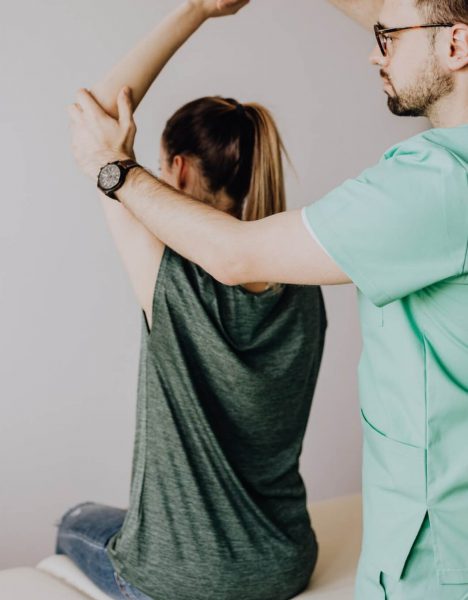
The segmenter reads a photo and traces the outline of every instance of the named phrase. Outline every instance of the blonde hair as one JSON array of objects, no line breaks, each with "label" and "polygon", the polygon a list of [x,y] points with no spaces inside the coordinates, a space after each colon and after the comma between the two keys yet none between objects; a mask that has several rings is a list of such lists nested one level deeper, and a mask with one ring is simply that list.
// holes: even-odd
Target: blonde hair
[{"label": "blonde hair", "polygon": [[253,123],[255,130],[255,138],[250,187],[244,202],[242,220],[257,220],[286,210],[286,197],[282,156],[283,154],[289,159],[281,137],[270,111],[260,104],[254,103],[244,105],[246,113]]}]

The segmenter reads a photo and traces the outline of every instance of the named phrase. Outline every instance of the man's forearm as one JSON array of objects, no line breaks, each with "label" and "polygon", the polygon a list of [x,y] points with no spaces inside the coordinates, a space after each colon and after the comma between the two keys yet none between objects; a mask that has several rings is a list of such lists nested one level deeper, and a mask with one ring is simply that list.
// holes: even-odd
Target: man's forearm
[{"label": "man's forearm", "polygon": [[373,25],[377,22],[379,13],[383,4],[383,0],[327,0],[339,9],[352,19],[360,24],[369,30],[372,30]]},{"label": "man's forearm", "polygon": [[136,168],[129,171],[124,186],[115,193],[121,203],[150,231],[164,243],[186,258],[199,265],[216,279],[228,285],[233,283],[238,270],[241,252],[240,241],[242,222],[224,212],[213,208],[193,199],[163,182],[144,169]]},{"label": "man's forearm", "polygon": [[254,221],[242,221],[190,197],[169,186],[140,167],[130,170],[124,184],[115,194],[120,200],[150,232],[178,253],[201,267],[215,279],[226,285],[236,285],[254,282],[269,282],[316,285],[349,283],[350,279],[314,239],[304,225],[300,210],[289,210]]}]

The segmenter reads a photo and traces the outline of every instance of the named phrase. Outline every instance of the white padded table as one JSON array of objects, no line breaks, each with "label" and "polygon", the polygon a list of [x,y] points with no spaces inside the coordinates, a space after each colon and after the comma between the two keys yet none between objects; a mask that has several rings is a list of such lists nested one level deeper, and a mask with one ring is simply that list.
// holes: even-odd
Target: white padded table
[{"label": "white padded table", "polygon": [[[318,563],[307,590],[298,596],[294,600],[352,600],[355,574],[360,550],[362,522],[361,517],[361,495],[353,495],[311,504],[310,513],[320,547]],[[35,567],[21,567],[0,571],[0,599],[5,600],[111,600],[102,592],[64,555],[53,555],[43,560]]]}]

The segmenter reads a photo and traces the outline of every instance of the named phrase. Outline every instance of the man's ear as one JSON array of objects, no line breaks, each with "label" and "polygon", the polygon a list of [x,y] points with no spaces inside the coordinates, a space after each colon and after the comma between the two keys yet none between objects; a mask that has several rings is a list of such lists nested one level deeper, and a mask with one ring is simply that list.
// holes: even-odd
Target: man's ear
[{"label": "man's ear", "polygon": [[449,59],[448,64],[450,70],[455,71],[462,69],[468,65],[468,25],[458,23],[453,27]]}]

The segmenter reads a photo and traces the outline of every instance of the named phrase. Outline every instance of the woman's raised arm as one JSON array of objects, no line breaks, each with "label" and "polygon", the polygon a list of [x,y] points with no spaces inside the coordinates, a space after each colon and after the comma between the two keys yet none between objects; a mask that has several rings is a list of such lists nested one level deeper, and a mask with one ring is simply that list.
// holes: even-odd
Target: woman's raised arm
[{"label": "woman's raised arm", "polygon": [[151,31],[126,55],[119,61],[103,79],[92,87],[90,91],[103,108],[113,117],[117,117],[117,97],[120,90],[124,85],[128,85],[132,91],[133,106],[135,110],[156,78],[173,55],[206,20],[213,17],[230,15],[235,13],[247,4],[250,0],[185,0],[180,6],[171,13]]},{"label": "woman's raised arm", "polygon": [[338,8],[348,16],[369,30],[372,30],[373,25],[377,22],[379,13],[383,4],[383,0],[327,0],[332,4]]},{"label": "woman's raised arm", "polygon": [[[109,115],[117,119],[118,114],[117,103],[118,94],[123,85],[128,85],[132,91],[133,109],[135,110],[156,78],[169,60],[183,44],[208,18],[233,14],[247,4],[249,0],[186,0],[162,21],[119,61],[103,79],[90,88],[91,93]],[[152,304],[154,289],[164,248],[163,243],[157,238],[121,204],[98,191],[101,202],[108,225],[137,299],[145,315],[148,328],[152,328]]]}]

